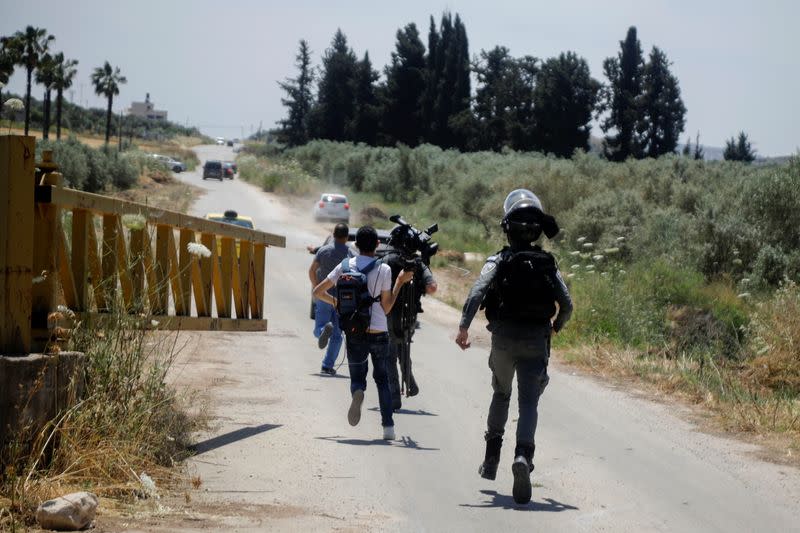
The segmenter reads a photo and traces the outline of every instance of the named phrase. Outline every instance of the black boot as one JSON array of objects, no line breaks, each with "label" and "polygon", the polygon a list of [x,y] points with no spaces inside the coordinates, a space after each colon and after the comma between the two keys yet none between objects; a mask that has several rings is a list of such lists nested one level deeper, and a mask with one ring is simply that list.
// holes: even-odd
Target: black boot
[{"label": "black boot", "polygon": [[484,461],[479,468],[479,473],[483,479],[495,480],[499,463],[502,444],[502,436],[494,436],[496,437],[486,438],[486,448]]},{"label": "black boot", "polygon": [[515,449],[515,458],[512,467],[512,471],[514,479],[513,490],[513,497],[516,503],[521,504],[526,504],[531,500],[532,490],[530,475],[534,468],[532,461],[533,453],[534,455],[535,445],[522,444],[518,443]]}]

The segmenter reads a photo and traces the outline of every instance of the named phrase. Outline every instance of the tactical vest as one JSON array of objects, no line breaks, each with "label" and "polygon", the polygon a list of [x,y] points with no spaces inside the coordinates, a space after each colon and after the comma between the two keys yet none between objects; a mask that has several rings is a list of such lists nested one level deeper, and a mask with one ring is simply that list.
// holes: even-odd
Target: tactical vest
[{"label": "tactical vest", "polygon": [[484,301],[487,319],[491,322],[497,321],[524,324],[529,324],[545,322],[553,317],[556,311],[555,301],[556,295],[552,280],[556,273],[556,263],[552,255],[536,247],[529,250],[513,252],[509,249],[505,249],[501,252],[497,273]]}]

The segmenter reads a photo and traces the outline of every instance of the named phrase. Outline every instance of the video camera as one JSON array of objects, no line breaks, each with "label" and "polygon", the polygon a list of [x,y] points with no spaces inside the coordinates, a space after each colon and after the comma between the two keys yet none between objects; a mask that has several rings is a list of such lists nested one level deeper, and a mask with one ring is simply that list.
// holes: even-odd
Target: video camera
[{"label": "video camera", "polygon": [[398,225],[391,230],[388,244],[400,253],[406,262],[405,270],[413,270],[420,262],[430,266],[430,260],[438,251],[439,245],[431,240],[433,234],[438,231],[438,224],[433,224],[423,231],[417,229],[403,219],[401,215],[393,215],[388,219]]}]

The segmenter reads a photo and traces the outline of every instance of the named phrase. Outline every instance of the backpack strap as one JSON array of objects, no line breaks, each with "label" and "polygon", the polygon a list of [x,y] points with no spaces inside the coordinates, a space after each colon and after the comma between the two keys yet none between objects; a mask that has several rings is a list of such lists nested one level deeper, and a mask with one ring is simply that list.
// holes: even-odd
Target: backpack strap
[{"label": "backpack strap", "polygon": [[364,268],[359,270],[359,271],[365,275],[368,275],[377,264],[379,260],[374,260],[371,262],[365,267]]},{"label": "backpack strap", "polygon": [[348,257],[343,260],[341,264],[341,269],[342,273],[348,273],[351,271],[350,262],[350,258]]}]

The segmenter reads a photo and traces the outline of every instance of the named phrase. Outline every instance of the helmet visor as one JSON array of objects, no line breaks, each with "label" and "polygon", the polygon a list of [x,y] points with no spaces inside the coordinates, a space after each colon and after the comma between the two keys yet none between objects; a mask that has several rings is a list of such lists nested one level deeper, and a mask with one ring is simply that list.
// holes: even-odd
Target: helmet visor
[{"label": "helmet visor", "polygon": [[540,201],[536,195],[530,191],[525,189],[517,189],[508,194],[505,200],[503,208],[504,210],[504,214],[508,215],[512,211],[521,207],[535,207],[540,210],[542,210],[542,206]]}]

